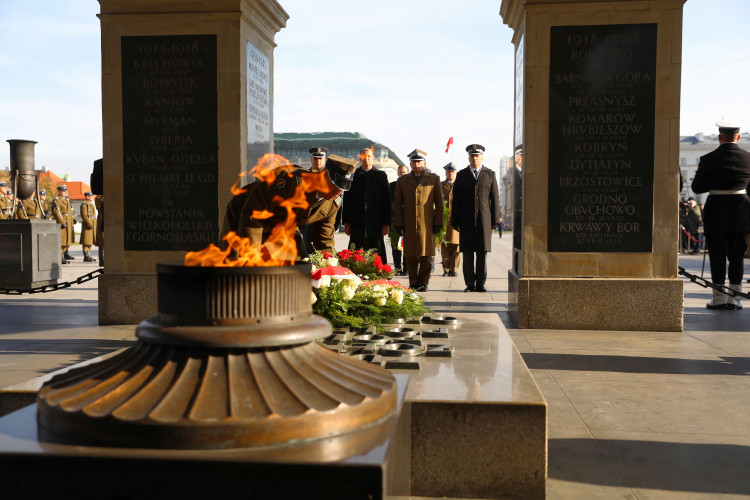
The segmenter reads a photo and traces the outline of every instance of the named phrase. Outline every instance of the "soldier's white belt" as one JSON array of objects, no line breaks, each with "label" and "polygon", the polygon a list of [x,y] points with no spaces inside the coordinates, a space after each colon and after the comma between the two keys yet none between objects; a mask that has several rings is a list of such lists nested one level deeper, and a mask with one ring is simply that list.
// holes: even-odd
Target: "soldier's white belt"
[{"label": "soldier's white belt", "polygon": [[746,194],[746,189],[742,189],[740,190],[709,190],[709,194],[712,195],[729,195]]}]

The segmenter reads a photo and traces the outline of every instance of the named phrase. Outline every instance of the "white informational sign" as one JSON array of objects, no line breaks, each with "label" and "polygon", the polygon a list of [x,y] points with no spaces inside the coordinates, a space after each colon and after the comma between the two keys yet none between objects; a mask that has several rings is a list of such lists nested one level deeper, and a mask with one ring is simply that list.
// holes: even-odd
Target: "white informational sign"
[{"label": "white informational sign", "polygon": [[267,56],[248,41],[247,46],[247,143],[248,163],[247,168],[251,169],[263,155],[270,153],[270,68],[270,61]]},{"label": "white informational sign", "polygon": [[524,73],[524,35],[522,35],[516,52],[515,61],[515,137],[514,146],[516,147],[522,144],[523,140],[523,95]]}]

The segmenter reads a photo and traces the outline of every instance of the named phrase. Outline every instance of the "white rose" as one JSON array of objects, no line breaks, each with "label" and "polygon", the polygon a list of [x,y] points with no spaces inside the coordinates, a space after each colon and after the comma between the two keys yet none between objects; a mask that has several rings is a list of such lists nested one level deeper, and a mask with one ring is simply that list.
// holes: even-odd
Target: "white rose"
[{"label": "white rose", "polygon": [[395,302],[398,304],[402,304],[404,296],[403,291],[399,289],[394,289],[390,294],[390,298]]},{"label": "white rose", "polygon": [[312,270],[311,272],[313,273],[317,271],[318,269],[318,268],[314,263],[312,266]]},{"label": "white rose", "polygon": [[354,297],[355,293],[355,289],[348,287],[344,287],[342,290],[342,297],[346,300],[350,300]]},{"label": "white rose", "polygon": [[315,304],[317,302],[317,298],[314,292],[311,292],[311,304]]},{"label": "white rose", "polygon": [[320,288],[327,288],[331,283],[331,277],[327,275],[325,275],[321,277],[319,285]]},{"label": "white rose", "polygon": [[375,298],[375,305],[380,306],[385,306],[387,298],[386,296],[378,296],[376,297]]}]

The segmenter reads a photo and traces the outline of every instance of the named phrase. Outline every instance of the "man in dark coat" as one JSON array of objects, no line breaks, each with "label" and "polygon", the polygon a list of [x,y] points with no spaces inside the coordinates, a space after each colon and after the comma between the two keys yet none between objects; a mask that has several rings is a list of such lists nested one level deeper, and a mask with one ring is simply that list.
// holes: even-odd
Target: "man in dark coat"
[{"label": "man in dark coat", "polygon": [[491,231],[498,225],[500,218],[499,191],[495,173],[482,165],[485,148],[477,144],[472,144],[465,149],[469,154],[470,165],[458,173],[453,190],[453,198],[451,220],[452,227],[460,233],[459,247],[463,255],[463,273],[467,292],[486,292],[485,284],[487,272],[486,255],[491,249]]},{"label": "man in dark coat", "polygon": [[351,189],[344,194],[344,201],[342,218],[345,228],[346,234],[350,236],[350,244],[356,248],[365,250],[372,249],[376,250],[385,264],[387,259],[383,237],[389,233],[391,222],[392,212],[390,190],[387,176],[385,172],[375,169],[373,165],[374,161],[372,150],[366,148],[360,152],[361,167],[354,174]]},{"label": "man in dark coat", "polygon": [[[712,282],[717,285],[724,285],[727,271],[725,262],[729,261],[729,288],[741,292],[744,267],[743,257],[747,247],[746,235],[750,230],[750,200],[747,195],[747,189],[750,182],[750,153],[743,150],[736,143],[739,139],[740,125],[729,121],[721,121],[716,124],[719,128],[719,138],[720,146],[714,151],[701,157],[697,171],[692,183],[692,190],[697,194],[708,192],[704,214],[704,231],[709,253]],[[706,306],[710,309],[741,309],[740,297],[731,297],[714,290],[712,299]]]}]

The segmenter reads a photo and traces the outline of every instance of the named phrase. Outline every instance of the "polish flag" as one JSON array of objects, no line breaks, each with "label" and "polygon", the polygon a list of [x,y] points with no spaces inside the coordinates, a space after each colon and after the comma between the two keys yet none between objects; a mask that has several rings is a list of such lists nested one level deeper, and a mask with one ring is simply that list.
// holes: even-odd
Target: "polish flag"
[{"label": "polish flag", "polygon": [[446,151],[444,152],[448,153],[449,150],[451,145],[453,144],[453,137],[450,137],[450,138],[447,144]]}]

